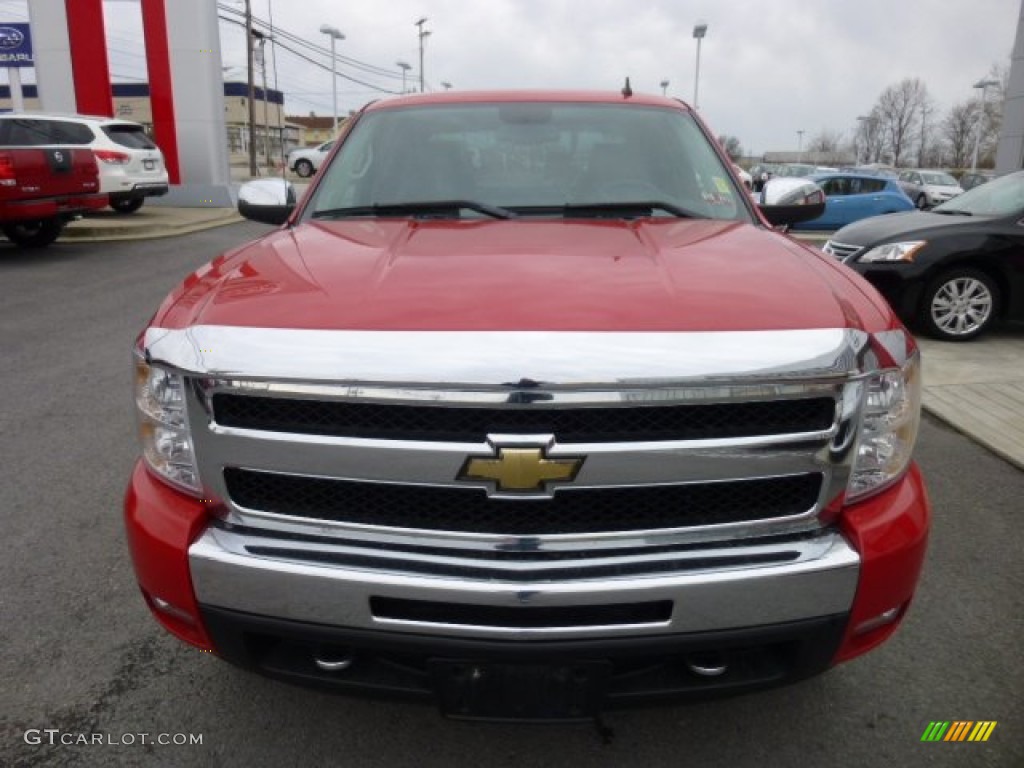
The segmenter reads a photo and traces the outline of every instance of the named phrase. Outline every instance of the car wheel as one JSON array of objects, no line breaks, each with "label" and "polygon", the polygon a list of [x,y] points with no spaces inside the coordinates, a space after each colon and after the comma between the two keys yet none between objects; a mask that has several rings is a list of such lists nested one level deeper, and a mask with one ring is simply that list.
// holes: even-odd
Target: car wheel
[{"label": "car wheel", "polygon": [[928,205],[926,196],[923,194],[919,194],[915,201],[915,205],[917,209],[922,211],[927,209]]},{"label": "car wheel", "polygon": [[64,227],[64,222],[60,219],[47,219],[35,221],[24,222],[2,225],[2,232],[10,241],[23,248],[39,248],[46,247],[57,239]]},{"label": "car wheel", "polygon": [[313,175],[315,169],[310,161],[305,159],[301,159],[295,163],[295,171],[298,176],[305,178],[307,178]]},{"label": "car wheel", "polygon": [[111,198],[108,205],[114,210],[120,213],[127,214],[133,213],[140,209],[144,202],[144,197],[138,196],[138,197]]},{"label": "car wheel", "polygon": [[924,328],[929,334],[941,339],[951,341],[967,341],[975,338],[987,330],[996,318],[999,299],[998,289],[991,277],[981,271],[964,268],[945,273],[928,284],[923,295],[919,318]]}]

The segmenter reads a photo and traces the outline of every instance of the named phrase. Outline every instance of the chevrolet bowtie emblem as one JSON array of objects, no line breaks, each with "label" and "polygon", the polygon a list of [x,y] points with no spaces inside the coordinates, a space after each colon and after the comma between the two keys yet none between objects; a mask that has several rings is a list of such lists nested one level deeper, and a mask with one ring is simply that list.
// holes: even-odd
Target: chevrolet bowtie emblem
[{"label": "chevrolet bowtie emblem", "polygon": [[514,448],[500,447],[497,457],[468,457],[458,474],[456,480],[486,480],[494,482],[497,491],[529,492],[534,491],[545,491],[547,482],[573,481],[583,464],[585,458],[548,459],[541,448]]}]

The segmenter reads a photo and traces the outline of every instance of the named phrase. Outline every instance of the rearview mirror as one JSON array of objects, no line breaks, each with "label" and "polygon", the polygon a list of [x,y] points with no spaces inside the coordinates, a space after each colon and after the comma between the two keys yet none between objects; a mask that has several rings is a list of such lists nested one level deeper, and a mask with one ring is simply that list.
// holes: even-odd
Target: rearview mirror
[{"label": "rearview mirror", "polygon": [[762,188],[759,207],[766,219],[774,226],[790,225],[817,218],[823,214],[825,209],[825,194],[817,184],[805,178],[786,177],[769,179]]},{"label": "rearview mirror", "polygon": [[239,214],[248,219],[268,224],[281,225],[287,221],[296,204],[296,193],[291,183],[283,179],[274,178],[254,180],[243,185],[239,190],[238,207]]}]

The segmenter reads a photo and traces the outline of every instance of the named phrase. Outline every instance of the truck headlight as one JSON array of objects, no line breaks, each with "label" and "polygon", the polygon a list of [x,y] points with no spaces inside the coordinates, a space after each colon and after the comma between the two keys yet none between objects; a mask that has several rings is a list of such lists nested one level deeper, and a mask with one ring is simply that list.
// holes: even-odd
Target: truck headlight
[{"label": "truck headlight", "polygon": [[871,249],[857,258],[858,261],[863,263],[884,262],[912,262],[917,251],[926,245],[926,241],[910,241],[884,244]]},{"label": "truck headlight", "polygon": [[143,455],[149,467],[159,476],[180,489],[198,495],[201,491],[185,404],[185,384],[184,377],[135,357],[135,396],[137,408],[139,434]]},{"label": "truck headlight", "polygon": [[883,489],[903,475],[910,463],[920,421],[921,393],[920,355],[916,351],[901,369],[890,369],[876,373],[868,380],[866,398],[856,456],[847,491],[847,500],[853,500]]}]

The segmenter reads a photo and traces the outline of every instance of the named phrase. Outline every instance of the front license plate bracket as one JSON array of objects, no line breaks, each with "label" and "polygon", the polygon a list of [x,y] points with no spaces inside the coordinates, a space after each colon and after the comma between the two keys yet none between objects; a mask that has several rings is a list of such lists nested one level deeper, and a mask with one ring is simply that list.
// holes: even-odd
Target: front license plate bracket
[{"label": "front license plate bracket", "polygon": [[577,722],[594,720],[600,712],[612,666],[608,661],[583,661],[543,664],[482,662],[470,660],[435,659],[429,662],[429,668],[440,710],[446,716],[458,719],[539,722]]}]

